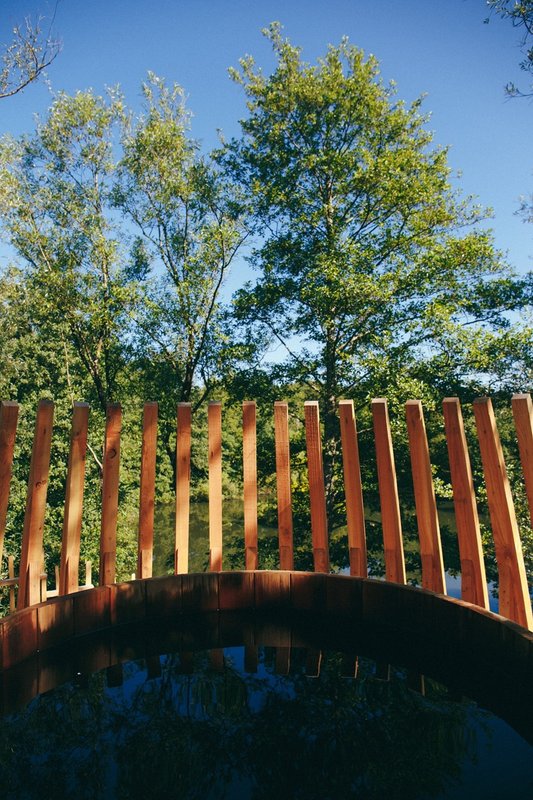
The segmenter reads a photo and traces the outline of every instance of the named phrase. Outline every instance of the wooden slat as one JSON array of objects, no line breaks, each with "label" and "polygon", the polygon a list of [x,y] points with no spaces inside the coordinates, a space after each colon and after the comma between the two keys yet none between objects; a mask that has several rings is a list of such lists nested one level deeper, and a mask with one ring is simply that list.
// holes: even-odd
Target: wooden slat
[{"label": "wooden slat", "polygon": [[222,462],[221,458],[222,442],[221,417],[221,402],[210,402],[208,406],[208,434],[209,456],[209,531],[210,553],[210,571],[222,571]]},{"label": "wooden slat", "polygon": [[11,402],[1,402],[0,407],[0,562],[2,560],[7,514],[14,449],[19,407],[17,403]]},{"label": "wooden slat", "polygon": [[408,400],[405,406],[415,501],[422,567],[422,587],[440,593],[445,593],[446,589],[440,532],[427,438],[421,401],[417,400]]},{"label": "wooden slat", "polygon": [[274,418],[275,440],[277,501],[278,511],[278,531],[280,562],[280,568],[284,570],[290,570],[294,569],[293,544],[293,528],[290,459],[290,449],[288,415],[288,404],[284,402],[274,402]]},{"label": "wooden slat", "polygon": [[484,473],[491,524],[494,538],[499,577],[499,613],[529,629],[533,629],[533,617],[518,526],[500,440],[491,401],[487,398],[479,398],[473,405]]},{"label": "wooden slat", "polygon": [[304,405],[307,453],[312,533],[314,568],[315,572],[329,572],[329,557],[327,517],[321,442],[318,401],[306,401]]},{"label": "wooden slat", "polygon": [[59,595],[69,594],[78,590],[79,580],[79,566],[85,472],[89,410],[89,405],[85,403],[75,403],[73,407],[70,446],[67,473],[60,569]]},{"label": "wooden slat", "polygon": [[516,432],[518,441],[520,457],[524,479],[526,493],[528,501],[532,528],[533,526],[533,403],[529,394],[518,394],[513,396],[512,401],[512,406]]},{"label": "wooden slat", "polygon": [[365,522],[357,433],[353,400],[339,400],[339,410],[343,463],[349,552],[350,574],[359,577],[367,577],[367,560]]},{"label": "wooden slat", "polygon": [[189,565],[189,536],[190,502],[191,447],[192,412],[190,403],[179,403],[177,409],[176,469],[176,504],[175,527],[175,548],[174,569],[175,573],[188,573]]},{"label": "wooden slat", "polygon": [[49,469],[54,406],[51,400],[41,400],[38,405],[30,468],[22,541],[22,547],[20,567],[20,578],[17,604],[17,608],[21,609],[40,602],[41,598],[40,577],[44,566],[43,549],[43,537]]},{"label": "wooden slat", "polygon": [[377,398],[372,400],[372,409],[376,454],[384,548],[386,576],[387,580],[402,584],[406,582],[401,520],[393,448],[386,399]]},{"label": "wooden slat", "polygon": [[114,583],[116,576],[116,537],[117,527],[120,455],[121,408],[120,404],[111,404],[107,406],[104,455],[103,466],[101,535],[100,544],[100,578],[99,582],[101,586]]},{"label": "wooden slat", "polygon": [[139,510],[137,577],[141,579],[152,577],[154,525],[155,491],[157,443],[158,407],[157,402],[149,402],[144,404],[143,415]]},{"label": "wooden slat", "polygon": [[243,479],[244,513],[245,561],[246,570],[258,570],[258,528],[257,505],[257,455],[256,432],[256,401],[244,401],[242,410],[243,416]]},{"label": "wooden slat", "polygon": [[489,602],[478,514],[471,467],[460,404],[458,398],[444,398],[443,408],[456,522],[461,566],[461,599],[489,609]]},{"label": "wooden slat", "polygon": [[[15,579],[14,561],[14,557],[10,555],[8,558],[8,573],[9,579],[13,581],[16,580],[18,584],[18,579]],[[9,588],[9,603],[10,613],[14,612],[16,607],[15,600],[15,591],[13,583]]]}]

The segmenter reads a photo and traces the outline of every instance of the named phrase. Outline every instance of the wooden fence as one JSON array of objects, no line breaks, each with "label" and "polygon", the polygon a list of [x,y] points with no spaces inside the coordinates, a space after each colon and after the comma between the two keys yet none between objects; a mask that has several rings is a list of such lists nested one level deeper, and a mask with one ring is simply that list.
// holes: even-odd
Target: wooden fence
[{"label": "wooden fence", "polygon": [[[517,520],[491,401],[482,397],[473,404],[499,575],[499,613],[525,627],[533,630],[533,618]],[[10,609],[14,610],[14,589],[18,584],[17,609],[33,605],[46,598],[43,550],[43,538],[54,407],[50,400],[41,400],[37,410],[21,548],[19,578],[15,577],[12,556],[9,562],[9,578],[0,582],[10,588]],[[487,610],[488,596],[476,499],[460,403],[457,398],[445,398],[443,408],[460,557],[462,599]],[[420,547],[423,588],[442,594],[446,591],[438,514],[422,405],[419,400],[409,400],[405,408]],[[80,549],[89,409],[86,403],[74,403],[70,447],[67,471],[61,555],[57,593],[62,596],[79,590]],[[405,585],[406,577],[400,509],[392,438],[386,399],[374,399],[372,405],[386,577],[388,581]],[[341,400],[339,411],[345,491],[350,575],[367,577],[365,520],[356,422],[353,401]],[[100,585],[115,584],[119,485],[121,407],[115,403],[107,408],[103,462],[100,552]],[[314,572],[329,572],[328,526],[318,403],[306,401],[304,409]],[[146,403],[143,410],[137,578],[152,577],[158,404]],[[189,525],[192,417],[190,404],[177,405],[176,474],[176,510],[174,556],[174,573],[189,572]],[[288,403],[274,403],[274,420],[280,569],[291,570],[294,564]],[[258,570],[256,403],[248,400],[243,405],[244,550],[246,570]],[[222,404],[208,404],[209,543],[211,571],[222,571]],[[0,559],[2,555],[18,414],[16,403],[2,403],[0,409]],[[530,395],[514,395],[512,405],[526,493],[533,523],[533,408]]]}]

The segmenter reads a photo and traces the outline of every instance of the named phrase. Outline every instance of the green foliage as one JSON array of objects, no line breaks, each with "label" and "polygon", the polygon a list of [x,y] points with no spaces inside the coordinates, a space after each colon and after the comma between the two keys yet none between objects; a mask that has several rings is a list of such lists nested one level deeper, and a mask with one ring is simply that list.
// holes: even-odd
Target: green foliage
[{"label": "green foliage", "polygon": [[[260,479],[261,567],[278,567],[272,401],[285,398],[290,405],[296,567],[312,567],[307,467],[302,410],[304,399],[319,398],[324,429],[324,454],[333,568],[345,568],[347,555],[337,413],[338,398],[355,399],[365,494],[370,565],[376,575],[384,570],[370,397],[388,397],[396,449],[409,576],[414,581],[420,570],[403,404],[411,397],[423,399],[438,498],[450,507],[450,485],[440,411],[442,396],[458,395],[465,403],[485,392],[501,397],[527,388],[533,374],[531,323],[521,324],[533,290],[530,276],[518,280],[494,247],[490,233],[475,226],[485,213],[452,190],[446,150],[434,147],[420,99],[407,106],[380,80],[377,61],[343,40],[315,65],[308,65],[275,23],[266,31],[278,62],[274,72],[265,77],[248,57],[231,73],[247,94],[249,114],[242,124],[242,136],[208,156],[191,137],[183,90],[151,74],[143,85],[144,111],[134,116],[116,89],[103,98],[90,91],[58,95],[32,135],[0,140],[0,226],[16,260],[0,276],[1,397],[19,401],[21,410],[5,551],[19,553],[35,410],[40,397],[53,397],[56,407],[45,538],[46,571],[58,563],[72,402],[81,398],[91,404],[82,558],[98,563],[102,451],[106,404],[120,401],[124,410],[121,462],[118,576],[126,579],[135,568],[142,401],[159,401],[159,434],[156,490],[162,544],[156,556],[159,571],[172,570],[175,482],[176,403],[189,401],[193,405],[192,499],[199,504],[206,500],[208,476],[206,398],[223,401],[223,472],[227,505],[225,566],[243,566],[241,405],[242,399],[258,400],[258,466]],[[222,308],[221,291],[233,258],[252,233],[257,237],[250,259],[260,272],[257,282],[240,287],[230,308]],[[504,410],[500,420],[530,568],[533,551],[512,428]],[[196,507],[199,534],[190,555],[197,569],[207,567],[206,507]],[[442,527],[446,566],[458,570],[457,544],[451,524]],[[266,354],[273,342],[285,346],[287,359],[269,364]],[[482,487],[480,459],[474,455],[476,480]],[[489,576],[495,577],[495,564],[489,548]]]},{"label": "green foliage", "polygon": [[[510,20],[513,27],[519,29],[521,34],[520,45],[524,58],[520,63],[520,69],[533,76],[533,48],[532,44],[533,32],[533,0],[486,0],[486,4],[490,9],[491,14],[495,14],[504,19]],[[510,97],[523,96],[531,96],[533,92],[533,85],[527,92],[522,92],[513,82],[509,82],[506,87],[506,92]],[[491,18],[486,18],[485,23],[489,22]]]},{"label": "green foliage", "polygon": [[230,142],[219,154],[220,162],[250,193],[251,214],[262,237],[252,259],[260,274],[257,282],[236,292],[235,317],[246,327],[248,340],[281,342],[286,348],[285,362],[271,366],[271,376],[284,384],[305,385],[308,398],[319,398],[323,420],[325,470],[330,514],[334,514],[338,468],[338,427],[335,408],[340,397],[352,397],[358,406],[381,394],[401,404],[410,396],[436,397],[435,387],[446,394],[450,384],[503,385],[517,379],[514,363],[518,353],[530,363],[531,329],[511,322],[508,313],[522,310],[531,298],[531,281],[517,278],[494,247],[490,233],[474,226],[485,216],[482,210],[452,191],[446,149],[433,148],[419,99],[408,106],[395,98],[394,86],[381,83],[376,60],[343,40],[313,66],[303,61],[299,49],[283,38],[277,22],[266,31],[278,62],[273,74],[265,76],[248,56],[232,74],[247,94],[249,114],[242,122],[242,138]]}]

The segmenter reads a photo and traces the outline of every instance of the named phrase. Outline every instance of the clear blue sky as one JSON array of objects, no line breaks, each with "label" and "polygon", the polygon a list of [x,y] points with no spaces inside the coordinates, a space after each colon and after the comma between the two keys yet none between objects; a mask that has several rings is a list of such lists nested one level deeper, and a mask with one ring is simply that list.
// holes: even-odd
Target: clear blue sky
[{"label": "clear blue sky", "polygon": [[[426,92],[425,110],[432,112],[431,126],[437,143],[451,145],[450,164],[462,173],[460,185],[464,193],[476,195],[482,204],[494,208],[493,226],[498,246],[509,253],[510,262],[521,272],[530,269],[533,252],[533,228],[515,216],[519,196],[533,190],[533,104],[527,100],[505,100],[503,88],[509,79],[520,83],[518,34],[509,24],[494,17],[487,26],[482,23],[488,12],[483,0],[227,0],[58,0],[55,29],[63,41],[63,50],[47,72],[53,88],[72,92],[90,87],[102,93],[106,85],[120,84],[130,106],[139,105],[139,86],[148,69],[184,87],[193,117],[193,134],[207,149],[217,144],[216,128],[221,128],[227,136],[238,135],[238,120],[245,112],[242,90],[228,79],[227,68],[248,52],[268,71],[274,66],[270,49],[259,30],[275,19],[281,21],[290,40],[303,48],[303,56],[311,62],[324,53],[329,43],[337,44],[343,35],[379,59],[384,80],[396,80],[399,96],[409,101]],[[51,100],[45,84],[35,84],[19,96],[0,102],[0,133],[32,131],[34,112],[44,113]],[[54,0],[0,0],[0,39],[8,41],[12,25],[28,14],[51,16]],[[239,274],[234,274],[231,284],[239,283]]]}]

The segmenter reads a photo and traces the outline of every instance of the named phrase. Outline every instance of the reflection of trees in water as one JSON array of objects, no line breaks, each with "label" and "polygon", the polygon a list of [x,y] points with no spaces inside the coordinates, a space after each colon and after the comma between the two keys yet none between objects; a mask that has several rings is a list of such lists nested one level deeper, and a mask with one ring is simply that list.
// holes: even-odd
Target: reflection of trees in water
[{"label": "reflection of trees in water", "polygon": [[269,649],[262,653],[258,675],[243,674],[229,663],[221,673],[210,668],[206,654],[194,655],[194,673],[182,675],[179,655],[165,658],[160,678],[148,680],[140,664],[134,663],[124,666],[124,683],[121,689],[106,689],[102,672],[80,689],[71,684],[35,700],[24,713],[4,719],[0,731],[0,787],[8,797],[120,798],[169,796],[182,798],[249,797],[256,799],[281,797],[302,798],[356,797],[365,798],[435,796],[460,775],[464,761],[476,757],[475,723],[484,717],[471,704],[450,702],[444,689],[432,684],[426,698],[408,689],[403,674],[395,672],[390,682],[381,682],[372,677],[372,662],[363,661],[357,681],[339,677],[339,658],[328,657],[319,680],[307,679],[293,658],[294,674],[287,678],[273,674],[274,654]]}]

